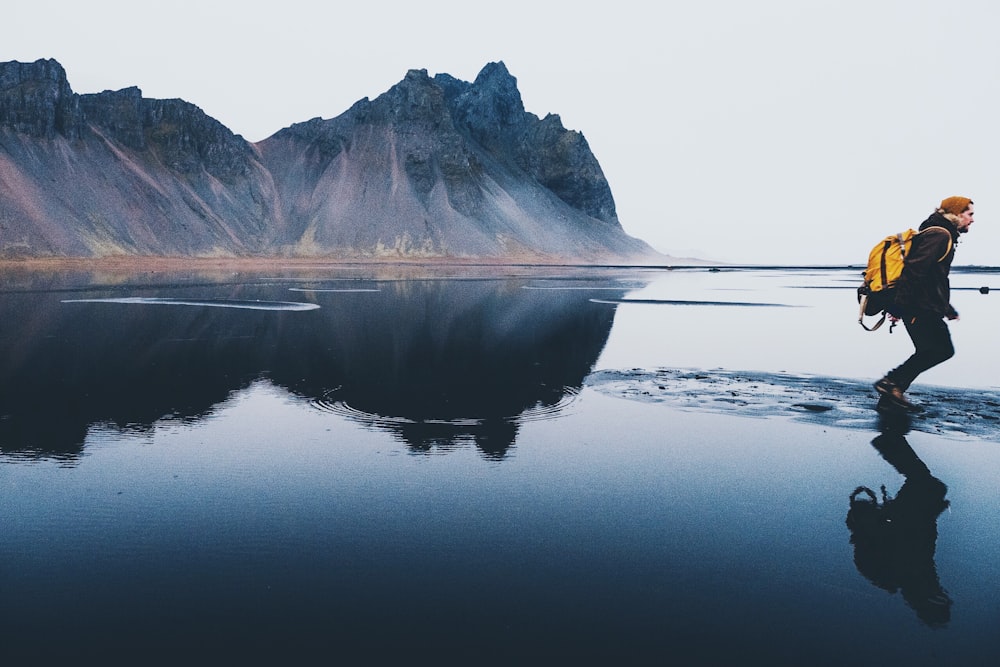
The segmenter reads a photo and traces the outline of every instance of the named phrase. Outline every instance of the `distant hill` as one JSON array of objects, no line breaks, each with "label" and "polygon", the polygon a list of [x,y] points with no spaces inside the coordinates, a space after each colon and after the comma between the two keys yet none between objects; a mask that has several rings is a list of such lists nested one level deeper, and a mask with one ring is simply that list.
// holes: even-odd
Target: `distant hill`
[{"label": "distant hill", "polygon": [[145,99],[138,88],[81,95],[72,91],[62,66],[53,59],[0,63],[0,258],[141,256],[194,257],[292,257],[346,259],[485,259],[519,261],[651,261],[668,259],[622,230],[608,182],[582,134],[565,129],[556,114],[540,118],[524,110],[516,82],[502,63],[489,63],[472,84],[442,73],[432,78],[423,70],[410,70],[402,81],[374,100],[362,99],[338,117],[297,123],[253,145],[186,101]]}]

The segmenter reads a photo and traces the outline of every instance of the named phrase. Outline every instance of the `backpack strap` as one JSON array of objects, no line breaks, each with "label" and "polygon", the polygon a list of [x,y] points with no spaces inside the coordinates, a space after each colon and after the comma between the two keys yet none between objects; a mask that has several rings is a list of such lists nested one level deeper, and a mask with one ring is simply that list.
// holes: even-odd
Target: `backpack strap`
[{"label": "backpack strap", "polygon": [[863,320],[868,299],[868,294],[862,294],[860,301],[860,305],[858,322],[866,331],[875,331],[883,325],[887,317],[887,313],[883,310],[881,314],[881,318],[872,326],[870,327],[865,324]]},{"label": "backpack strap", "polygon": [[[887,273],[888,269],[886,258],[888,252],[893,242],[887,238],[883,244],[880,261],[880,269],[881,285],[884,287],[888,285],[888,277]],[[896,238],[896,239],[899,244],[901,256],[905,259],[905,245],[903,239],[903,234],[899,233]]]},{"label": "backpack strap", "polygon": [[940,230],[946,233],[948,239],[945,252],[937,261],[939,263],[945,259],[952,251],[954,241],[953,239],[952,232],[945,227],[938,225],[933,225],[917,233],[923,233],[935,229]]}]

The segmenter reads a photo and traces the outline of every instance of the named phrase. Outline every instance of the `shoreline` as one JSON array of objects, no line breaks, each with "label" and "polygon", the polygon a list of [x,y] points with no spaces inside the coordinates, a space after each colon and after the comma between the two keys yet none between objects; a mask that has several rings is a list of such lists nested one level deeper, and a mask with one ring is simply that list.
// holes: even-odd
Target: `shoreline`
[{"label": "shoreline", "polygon": [[550,261],[479,258],[472,259],[456,258],[413,259],[395,258],[318,258],[296,257],[189,257],[167,256],[109,256],[105,257],[52,257],[0,259],[0,268],[62,269],[117,268],[133,270],[167,270],[193,267],[226,269],[277,268],[312,268],[366,266],[374,265],[385,266],[426,265],[491,266],[537,265],[541,266],[570,265],[568,261]]},{"label": "shoreline", "polygon": [[540,269],[652,269],[667,270],[692,268],[707,269],[716,266],[711,264],[695,264],[689,260],[681,263],[661,262],[641,262],[610,258],[604,261],[587,261],[571,258],[508,257],[500,258],[479,257],[473,258],[440,257],[430,258],[383,258],[288,257],[204,257],[148,256],[110,256],[106,257],[57,257],[0,259],[0,273],[21,271],[38,272],[92,271],[122,273],[220,272],[251,273],[265,271],[379,270],[417,271],[422,270],[475,269],[490,271],[534,271]]},{"label": "shoreline", "polygon": [[[461,268],[534,270],[539,268],[681,270],[738,271],[745,270],[864,270],[863,266],[852,264],[796,265],[710,262],[688,258],[672,262],[675,258],[665,256],[664,261],[649,262],[608,259],[604,261],[586,261],[571,258],[507,257],[502,258],[480,257],[471,258],[449,257],[406,258],[398,257],[349,258],[325,257],[190,257],[168,256],[107,256],[103,257],[58,257],[0,258],[0,273],[19,270],[38,272],[83,271],[142,272],[150,273],[204,270],[242,272],[285,270],[294,271],[344,269],[436,269]],[[952,270],[960,273],[999,272],[1000,267],[977,265],[955,265]]]}]

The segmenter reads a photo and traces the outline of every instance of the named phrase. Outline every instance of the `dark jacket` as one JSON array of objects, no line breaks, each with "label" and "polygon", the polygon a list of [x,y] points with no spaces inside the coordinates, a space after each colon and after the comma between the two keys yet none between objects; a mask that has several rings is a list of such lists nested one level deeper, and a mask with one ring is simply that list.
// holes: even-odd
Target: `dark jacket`
[{"label": "dark jacket", "polygon": [[[938,318],[958,316],[950,302],[950,287],[949,274],[959,236],[957,225],[936,211],[919,228],[922,233],[914,237],[896,288],[896,306],[906,318],[932,316]],[[933,227],[943,228],[947,232],[934,229],[923,231]]]}]

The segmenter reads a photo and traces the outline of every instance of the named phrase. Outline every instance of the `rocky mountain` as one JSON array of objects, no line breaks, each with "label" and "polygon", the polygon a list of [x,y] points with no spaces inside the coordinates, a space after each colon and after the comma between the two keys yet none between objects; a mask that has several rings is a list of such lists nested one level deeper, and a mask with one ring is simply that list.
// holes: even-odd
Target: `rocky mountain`
[{"label": "rocky mountain", "polygon": [[516,82],[502,63],[489,63],[472,83],[416,69],[376,100],[362,99],[337,118],[297,123],[253,145],[186,101],[146,99],[136,87],[83,95],[72,92],[62,65],[53,60],[0,63],[0,257],[93,257],[114,256],[374,258],[613,261],[655,258],[650,247],[622,231],[610,188],[583,134],[565,129],[557,115],[540,118],[524,110]]}]

